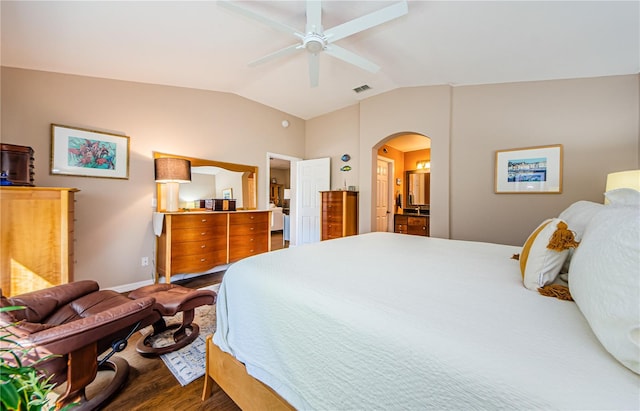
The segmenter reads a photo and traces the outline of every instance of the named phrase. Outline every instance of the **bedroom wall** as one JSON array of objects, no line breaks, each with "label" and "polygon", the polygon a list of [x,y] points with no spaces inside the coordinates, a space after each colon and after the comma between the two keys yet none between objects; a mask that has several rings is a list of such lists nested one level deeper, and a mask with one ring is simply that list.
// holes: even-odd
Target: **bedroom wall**
[{"label": "bedroom wall", "polygon": [[[359,157],[359,143],[357,138],[359,130],[359,124],[358,120],[359,110],[358,105],[353,105],[322,116],[317,117],[306,121],[305,134],[305,159],[330,157],[331,176],[330,185],[331,190],[338,190],[343,188],[345,184],[358,186],[360,166]],[[347,164],[340,160],[343,154],[349,154],[352,158]],[[352,167],[351,171],[345,172],[339,170],[345,163]]]},{"label": "bedroom wall", "polygon": [[[431,234],[436,237],[495,242],[520,246],[532,230],[545,218],[556,215],[573,202],[582,199],[601,202],[606,176],[609,172],[640,168],[640,109],[639,74],[596,78],[453,87],[446,86],[405,88],[366,99],[349,109],[350,117],[333,113],[307,122],[307,156],[314,156],[312,141],[324,137],[326,131],[336,123],[347,124],[352,131],[342,136],[359,143],[360,233],[370,232],[372,225],[371,211],[373,179],[372,166],[376,154],[370,150],[381,141],[398,133],[417,132],[432,138],[431,203]],[[564,144],[564,183],[563,194],[495,194],[493,188],[495,150],[536,146],[547,144]],[[352,130],[359,123],[358,131]]]},{"label": "bedroom wall", "polygon": [[[453,88],[451,186],[451,238],[498,242],[508,244],[521,245],[540,222],[546,218],[557,216],[564,208],[578,200],[602,202],[607,173],[639,168],[638,150],[639,138],[638,120],[640,111],[637,75],[458,87]],[[494,159],[496,150],[546,145],[562,143],[564,151],[563,193],[559,194],[494,194]]]},{"label": "bedroom wall", "polygon": [[[76,187],[81,190],[77,195],[75,235],[76,279],[96,279],[104,288],[146,281],[152,279],[153,267],[141,267],[141,256],[153,257],[155,240],[151,228],[152,202],[155,192],[152,152],[157,151],[258,166],[258,208],[266,208],[267,190],[263,173],[268,172],[265,152],[276,152],[298,157],[304,155],[304,120],[232,94],[60,74],[2,67],[2,142],[31,146],[35,151],[35,181],[38,186],[55,186]],[[87,178],[49,175],[50,123],[121,133],[130,136],[130,178],[126,180]],[[285,118],[291,123],[285,130],[280,124]]]}]

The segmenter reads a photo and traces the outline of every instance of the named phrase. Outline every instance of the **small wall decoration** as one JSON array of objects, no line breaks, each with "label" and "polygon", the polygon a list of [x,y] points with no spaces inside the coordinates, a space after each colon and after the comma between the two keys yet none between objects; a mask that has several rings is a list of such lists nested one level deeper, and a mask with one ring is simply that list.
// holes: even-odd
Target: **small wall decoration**
[{"label": "small wall decoration", "polygon": [[340,167],[340,171],[349,171],[353,168],[351,166],[347,165]]},{"label": "small wall decoration", "polygon": [[129,179],[129,136],[120,135],[91,130],[52,124],[51,129],[51,154],[50,163],[52,175],[65,175],[87,177]]},{"label": "small wall decoration", "polygon": [[562,193],[562,160],[563,148],[561,144],[535,147],[496,151],[495,166],[495,193]]},{"label": "small wall decoration", "polygon": [[227,188],[222,190],[222,198],[225,199],[232,199],[233,197],[233,189],[231,188]]},{"label": "small wall decoration", "polygon": [[351,158],[349,154],[343,154],[341,158],[342,161],[344,162],[348,162]]}]

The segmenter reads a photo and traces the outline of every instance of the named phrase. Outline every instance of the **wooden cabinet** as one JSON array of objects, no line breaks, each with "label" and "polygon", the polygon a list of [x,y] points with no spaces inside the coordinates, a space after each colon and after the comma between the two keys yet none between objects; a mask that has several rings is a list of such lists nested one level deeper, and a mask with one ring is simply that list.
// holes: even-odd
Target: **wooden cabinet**
[{"label": "wooden cabinet", "polygon": [[321,240],[325,240],[358,234],[358,192],[352,191],[323,191],[321,194]]},{"label": "wooden cabinet", "polygon": [[75,203],[74,194],[79,190],[72,188],[23,187],[1,187],[0,192],[0,226],[1,236],[0,267],[0,286],[5,296],[11,296],[73,281],[74,257],[74,213]]},{"label": "wooden cabinet", "polygon": [[421,215],[406,215],[396,214],[394,218],[394,231],[397,233],[415,235],[429,236],[429,216]]},{"label": "wooden cabinet", "polygon": [[253,255],[270,251],[270,234],[269,230],[270,218],[270,211],[240,211],[236,212],[168,213],[164,214],[164,220],[161,234],[157,240],[157,259],[156,282],[164,275],[166,283],[170,283],[170,276],[181,273],[200,273],[208,271],[216,267]]}]

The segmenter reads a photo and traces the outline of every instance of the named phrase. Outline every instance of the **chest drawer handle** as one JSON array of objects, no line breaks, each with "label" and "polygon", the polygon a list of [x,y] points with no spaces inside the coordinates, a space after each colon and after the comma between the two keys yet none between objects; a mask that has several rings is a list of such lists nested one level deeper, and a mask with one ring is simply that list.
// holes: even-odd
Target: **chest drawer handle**
[{"label": "chest drawer handle", "polygon": [[250,220],[251,218],[253,221],[254,217],[255,216],[250,216]]},{"label": "chest drawer handle", "polygon": [[202,250],[203,249],[206,248],[206,245],[202,244],[204,245],[201,245]]},{"label": "chest drawer handle", "polygon": [[206,220],[208,219],[202,219],[201,222],[203,222],[203,223],[208,221]]},{"label": "chest drawer handle", "polygon": [[252,232],[255,228],[254,227],[250,227],[250,229]]},{"label": "chest drawer handle", "polygon": [[203,236],[207,234],[206,232],[201,232],[201,236]]},{"label": "chest drawer handle", "polygon": [[205,262],[206,260],[206,258],[201,258],[200,260],[201,262]]}]

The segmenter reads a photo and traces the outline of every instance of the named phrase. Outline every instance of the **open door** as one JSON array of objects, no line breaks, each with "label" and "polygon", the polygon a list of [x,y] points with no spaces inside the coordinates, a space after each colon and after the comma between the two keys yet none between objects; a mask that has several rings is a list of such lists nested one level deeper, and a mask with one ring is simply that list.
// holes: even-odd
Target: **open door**
[{"label": "open door", "polygon": [[321,198],[320,191],[326,191],[330,189],[330,158],[319,158],[321,159],[303,160],[292,163],[292,176],[295,176],[295,182],[292,181],[295,191],[292,195],[292,202],[291,207],[295,209],[295,219],[292,223],[291,230],[291,246],[316,242],[320,241],[320,234],[321,230],[320,219],[321,212],[320,207]]}]

